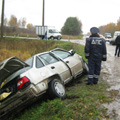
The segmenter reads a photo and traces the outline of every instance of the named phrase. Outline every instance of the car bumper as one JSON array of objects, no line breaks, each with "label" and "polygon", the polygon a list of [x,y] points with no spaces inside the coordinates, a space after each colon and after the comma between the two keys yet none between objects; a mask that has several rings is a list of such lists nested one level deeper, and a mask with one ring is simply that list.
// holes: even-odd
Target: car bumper
[{"label": "car bumper", "polygon": [[43,82],[42,82],[36,85],[31,84],[27,89],[23,91],[19,91],[14,95],[1,103],[0,104],[0,118],[4,117],[6,114],[10,114],[11,112],[16,111],[18,112],[19,111],[23,108],[28,104],[33,103],[38,98],[44,94],[48,88],[48,86],[47,81]]}]

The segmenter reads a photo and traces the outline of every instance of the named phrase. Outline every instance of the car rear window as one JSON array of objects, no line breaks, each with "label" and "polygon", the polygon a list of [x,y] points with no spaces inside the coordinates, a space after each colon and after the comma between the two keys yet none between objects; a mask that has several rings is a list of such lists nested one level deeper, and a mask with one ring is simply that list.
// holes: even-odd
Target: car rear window
[{"label": "car rear window", "polygon": [[41,60],[37,57],[36,58],[36,68],[40,68],[44,66],[44,65]]},{"label": "car rear window", "polygon": [[32,57],[28,59],[24,62],[26,63],[31,66],[30,67],[34,66],[33,65],[33,57]]}]

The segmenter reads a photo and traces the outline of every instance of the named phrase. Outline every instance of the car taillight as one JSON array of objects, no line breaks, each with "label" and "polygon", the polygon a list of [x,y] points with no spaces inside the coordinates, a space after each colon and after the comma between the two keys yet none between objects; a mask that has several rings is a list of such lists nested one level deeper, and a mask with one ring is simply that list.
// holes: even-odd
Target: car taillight
[{"label": "car taillight", "polygon": [[[26,85],[30,84],[30,80],[26,77],[24,77],[19,80],[18,81],[17,86],[17,90],[21,89],[23,86],[27,86]],[[28,83],[28,84],[27,84],[27,83]]]}]

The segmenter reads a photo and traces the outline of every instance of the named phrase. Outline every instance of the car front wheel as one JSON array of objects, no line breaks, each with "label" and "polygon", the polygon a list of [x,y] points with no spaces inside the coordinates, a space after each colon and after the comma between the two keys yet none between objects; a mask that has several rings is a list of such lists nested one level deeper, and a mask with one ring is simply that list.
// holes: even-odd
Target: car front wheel
[{"label": "car front wheel", "polygon": [[57,40],[60,40],[61,38],[62,37],[58,36]]},{"label": "car front wheel", "polygon": [[51,98],[55,98],[58,97],[62,99],[64,99],[66,97],[66,93],[64,85],[57,79],[52,80],[49,84],[49,88],[48,91]]}]

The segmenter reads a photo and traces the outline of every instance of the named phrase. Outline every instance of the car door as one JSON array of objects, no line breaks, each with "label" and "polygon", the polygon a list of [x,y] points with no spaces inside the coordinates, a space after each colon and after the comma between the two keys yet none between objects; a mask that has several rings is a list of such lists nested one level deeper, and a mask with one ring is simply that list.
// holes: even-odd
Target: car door
[{"label": "car door", "polygon": [[53,50],[52,52],[63,60],[70,68],[72,72],[73,76],[77,76],[78,74],[82,73],[83,68],[82,67],[82,63],[80,59],[80,58],[81,57],[76,54],[71,54],[70,52],[58,49],[59,50],[55,49],[57,50]]},{"label": "car door", "polygon": [[45,64],[48,69],[49,67],[49,71],[50,70],[55,74],[59,74],[62,79],[62,81],[63,79],[65,83],[69,82],[72,78],[72,76],[68,66],[63,62],[51,54],[49,53],[44,53],[46,54],[39,55],[39,57],[43,62]]}]

